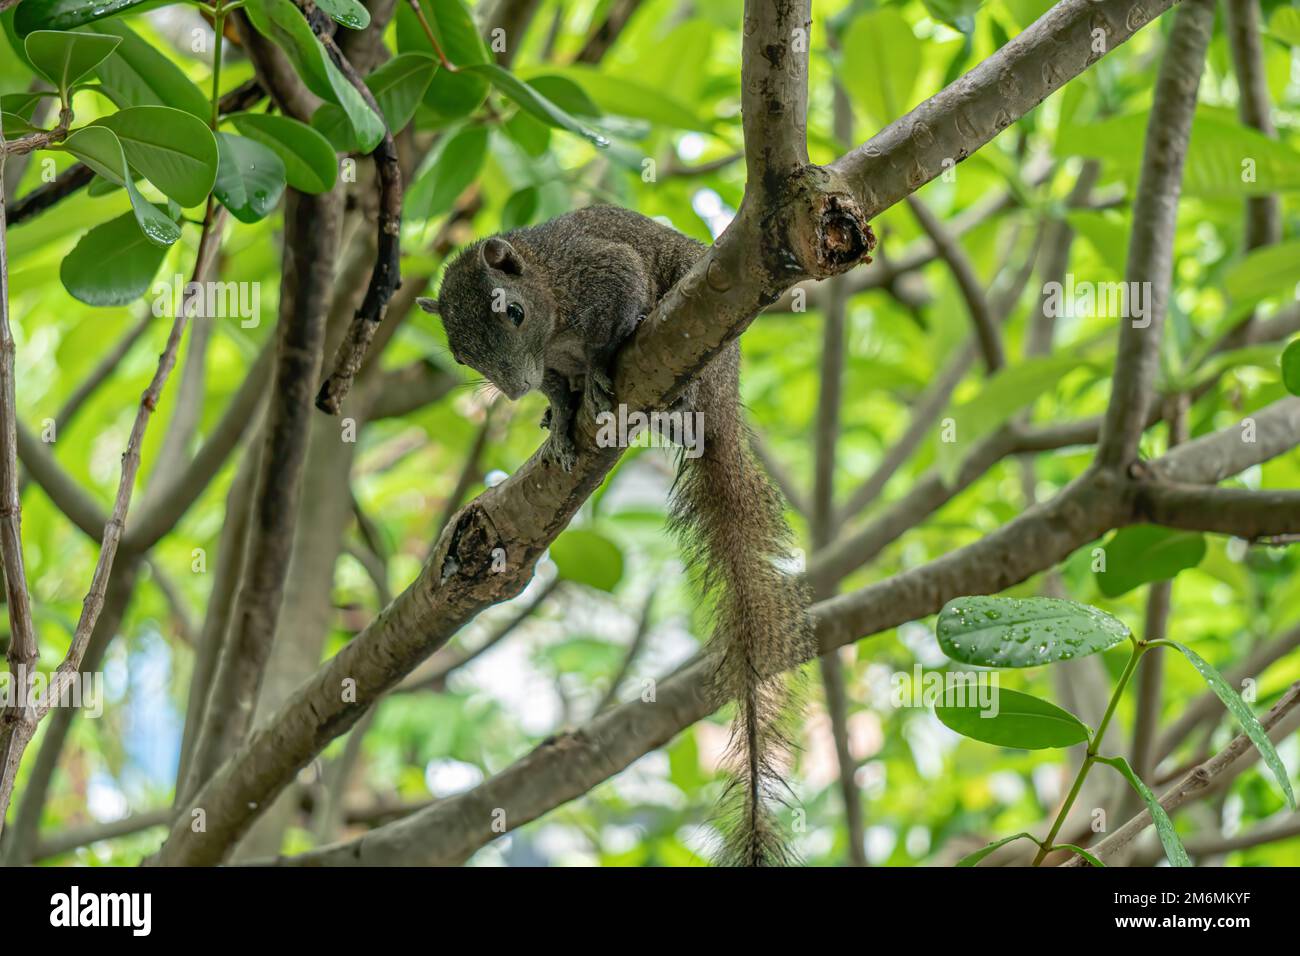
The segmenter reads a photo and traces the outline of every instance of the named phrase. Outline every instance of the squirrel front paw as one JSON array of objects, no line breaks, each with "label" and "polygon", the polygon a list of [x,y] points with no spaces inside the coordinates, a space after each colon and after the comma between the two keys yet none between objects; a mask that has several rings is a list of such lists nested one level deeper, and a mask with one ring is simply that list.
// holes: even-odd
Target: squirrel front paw
[{"label": "squirrel front paw", "polygon": [[591,368],[586,375],[584,389],[584,396],[594,414],[611,411],[613,407],[614,389],[612,378],[605,370],[597,368]]},{"label": "squirrel front paw", "polygon": [[552,409],[548,406],[543,415],[539,424],[539,428],[548,430],[551,428],[552,416]]},{"label": "squirrel front paw", "polygon": [[577,457],[576,445],[571,437],[564,429],[551,429],[542,448],[542,457],[544,461],[555,464],[566,473],[572,471]]}]

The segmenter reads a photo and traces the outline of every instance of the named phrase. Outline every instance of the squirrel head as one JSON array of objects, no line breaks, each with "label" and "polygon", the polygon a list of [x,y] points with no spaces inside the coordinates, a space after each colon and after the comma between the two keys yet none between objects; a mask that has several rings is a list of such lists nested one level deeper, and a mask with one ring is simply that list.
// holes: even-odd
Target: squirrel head
[{"label": "squirrel head", "polygon": [[504,237],[494,236],[465,248],[447,267],[437,300],[424,298],[416,300],[425,311],[440,314],[455,361],[475,369],[513,401],[542,385],[546,346],[555,328],[555,301],[538,266],[525,260],[519,249]]}]

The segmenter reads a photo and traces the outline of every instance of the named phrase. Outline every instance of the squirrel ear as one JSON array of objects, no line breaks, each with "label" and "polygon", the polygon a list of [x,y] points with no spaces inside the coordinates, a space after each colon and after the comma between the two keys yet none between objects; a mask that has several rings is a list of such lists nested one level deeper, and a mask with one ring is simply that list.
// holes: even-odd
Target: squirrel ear
[{"label": "squirrel ear", "polygon": [[440,314],[440,305],[437,299],[425,297],[419,297],[416,301],[419,306],[425,311],[432,314]]},{"label": "squirrel ear", "polygon": [[511,275],[521,275],[523,270],[523,263],[514,247],[507,241],[498,237],[492,237],[485,241],[482,247],[482,254],[485,264],[489,267]]}]

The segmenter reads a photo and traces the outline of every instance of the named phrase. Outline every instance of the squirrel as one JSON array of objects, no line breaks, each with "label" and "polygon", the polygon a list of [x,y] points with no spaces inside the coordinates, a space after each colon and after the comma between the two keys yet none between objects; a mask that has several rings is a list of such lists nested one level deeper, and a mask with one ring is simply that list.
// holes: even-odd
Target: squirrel
[{"label": "squirrel", "polygon": [[[723,837],[716,860],[725,865],[784,865],[798,862],[775,815],[790,793],[781,771],[790,746],[789,723],[795,711],[795,676],[785,674],[784,662],[811,657],[812,635],[806,613],[808,597],[798,579],[779,566],[788,556],[792,537],[784,517],[784,501],[754,459],[739,397],[739,344],[733,340],[702,369],[673,410],[702,412],[704,431],[701,454],[695,458],[680,455],[669,508],[669,525],[679,539],[691,576],[713,608],[709,644],[718,695],[738,702],[727,758],[729,779],[722,801]],[[533,227],[512,230],[469,245],[447,266],[437,299],[418,299],[421,308],[441,316],[454,360],[481,373],[512,401],[537,388],[547,396],[550,406],[541,424],[549,432],[541,453],[548,462],[570,471],[577,455],[571,431],[581,401],[591,402],[592,411],[607,410],[613,397],[611,366],[618,349],[658,301],[703,255],[705,246],[667,226],[630,210],[602,205],[578,210]]]}]

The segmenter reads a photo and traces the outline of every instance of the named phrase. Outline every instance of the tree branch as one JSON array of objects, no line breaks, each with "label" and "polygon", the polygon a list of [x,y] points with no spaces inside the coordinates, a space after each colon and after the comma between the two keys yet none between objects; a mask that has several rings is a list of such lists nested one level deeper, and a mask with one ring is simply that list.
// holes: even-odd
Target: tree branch
[{"label": "tree branch", "polygon": [[1129,289],[1140,287],[1146,291],[1146,314],[1139,319],[1129,302],[1128,320],[1122,323],[1116,364],[1096,462],[1102,467],[1123,468],[1135,459],[1147,415],[1154,398],[1158,360],[1173,265],[1173,245],[1182,175],[1206,52],[1214,20],[1213,0],[1185,0],[1177,12],[1156,82],[1154,101],[1149,114],[1142,161],[1132,220],[1142,226],[1131,231],[1125,275]]},{"label": "tree branch", "polygon": [[296,520],[302,470],[307,453],[311,391],[320,369],[341,211],[341,195],[337,189],[313,197],[290,191],[285,210],[286,235],[275,375],[267,419],[247,555],[236,601],[231,635],[218,663],[204,721],[195,746],[186,793],[195,790],[235,748],[249,726],[280,609]]}]

